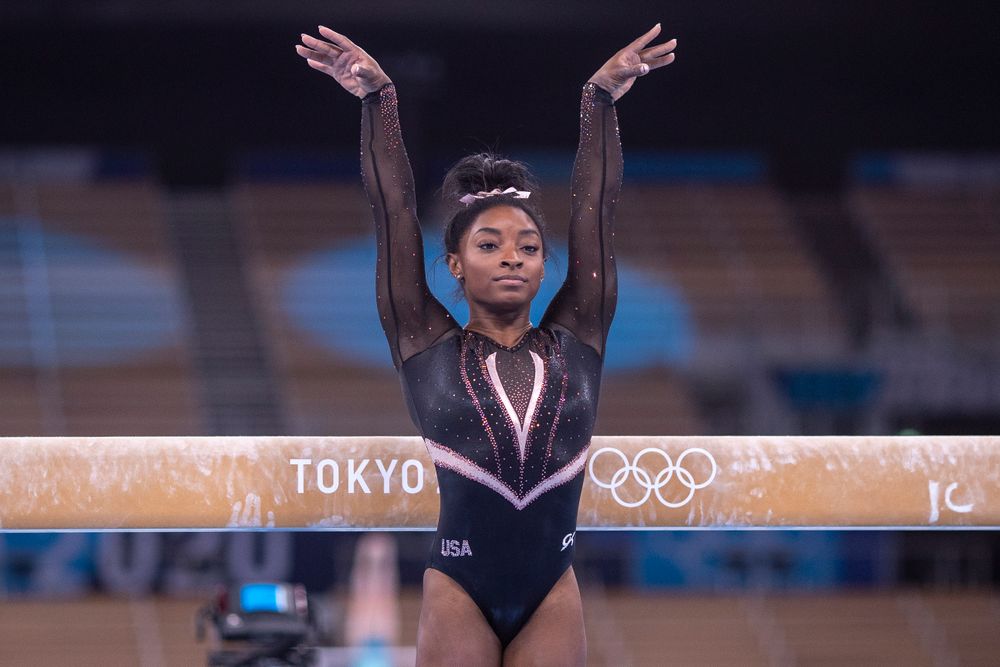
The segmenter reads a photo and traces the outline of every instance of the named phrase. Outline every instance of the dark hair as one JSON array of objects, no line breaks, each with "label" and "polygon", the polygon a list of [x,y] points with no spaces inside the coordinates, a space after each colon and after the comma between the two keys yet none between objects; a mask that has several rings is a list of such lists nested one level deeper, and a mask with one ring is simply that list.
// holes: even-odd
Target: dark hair
[{"label": "dark hair", "polygon": [[[549,253],[544,216],[534,202],[538,197],[538,184],[525,163],[503,158],[491,152],[483,152],[463,157],[451,167],[445,176],[440,192],[446,208],[446,222],[444,230],[444,253],[457,253],[461,239],[480,213],[497,206],[510,206],[522,209],[534,222],[542,239],[543,259],[548,259]],[[505,190],[510,187],[532,193],[528,199],[515,198],[513,194],[485,197],[467,205],[458,200],[466,194],[496,189]],[[456,290],[456,296],[462,297],[463,292],[460,284]]]},{"label": "dark hair", "polygon": [[[445,175],[440,191],[445,207],[444,253],[458,253],[459,243],[479,214],[496,206],[512,206],[525,212],[535,224],[542,239],[542,260],[549,258],[549,245],[545,237],[545,218],[537,204],[538,198],[538,183],[525,163],[503,158],[491,152],[484,152],[465,156],[451,167]],[[467,206],[458,200],[465,195],[481,191],[488,192],[496,187],[505,190],[510,187],[531,192],[529,199],[515,199],[513,195],[496,195],[476,200]],[[466,295],[460,280],[451,294],[456,303]],[[436,261],[443,259],[445,255],[441,255]]]}]

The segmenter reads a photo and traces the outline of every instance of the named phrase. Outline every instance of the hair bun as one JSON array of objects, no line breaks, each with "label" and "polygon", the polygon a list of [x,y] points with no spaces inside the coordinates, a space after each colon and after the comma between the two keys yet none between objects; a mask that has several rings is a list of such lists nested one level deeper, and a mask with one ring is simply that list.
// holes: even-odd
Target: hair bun
[{"label": "hair bun", "polygon": [[442,186],[442,194],[446,202],[453,203],[466,194],[492,190],[496,188],[504,190],[511,186],[518,190],[537,191],[537,184],[526,164],[518,161],[506,159],[489,152],[482,152],[463,157],[449,169]]}]

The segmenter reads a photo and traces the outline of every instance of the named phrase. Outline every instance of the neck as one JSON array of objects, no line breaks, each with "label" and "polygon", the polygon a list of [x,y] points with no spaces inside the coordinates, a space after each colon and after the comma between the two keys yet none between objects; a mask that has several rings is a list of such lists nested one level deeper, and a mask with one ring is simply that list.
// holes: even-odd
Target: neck
[{"label": "neck", "polygon": [[509,346],[515,344],[527,330],[532,327],[527,309],[509,313],[490,313],[472,312],[465,329],[484,334],[505,345]]}]

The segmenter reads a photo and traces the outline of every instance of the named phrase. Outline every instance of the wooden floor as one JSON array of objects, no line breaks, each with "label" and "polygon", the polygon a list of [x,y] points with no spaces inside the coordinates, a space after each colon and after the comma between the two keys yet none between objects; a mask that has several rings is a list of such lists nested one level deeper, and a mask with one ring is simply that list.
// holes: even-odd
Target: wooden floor
[{"label": "wooden floor", "polygon": [[[642,594],[584,589],[584,598],[590,665],[1000,665],[1000,596],[996,593],[851,593],[770,595],[762,597],[723,595]],[[154,598],[134,600],[99,597],[69,601],[3,601],[0,605],[0,665],[61,665],[113,667],[119,665],[205,665],[206,645],[195,642],[194,615],[203,600]],[[414,643],[420,594],[410,589],[401,596],[402,644]]]}]

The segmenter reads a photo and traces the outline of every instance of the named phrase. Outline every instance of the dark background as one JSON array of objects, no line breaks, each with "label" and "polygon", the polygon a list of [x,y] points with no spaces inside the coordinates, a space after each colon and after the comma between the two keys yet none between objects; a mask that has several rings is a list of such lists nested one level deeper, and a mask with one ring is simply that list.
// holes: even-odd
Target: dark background
[{"label": "dark background", "polygon": [[407,142],[418,181],[441,176],[426,173],[425,159],[450,159],[489,146],[512,152],[519,147],[570,148],[576,144],[578,89],[611,55],[661,20],[664,29],[655,43],[678,37],[677,62],[640,80],[618,104],[625,150],[747,149],[765,152],[777,182],[792,189],[837,187],[852,151],[887,149],[986,151],[997,149],[998,32],[1000,9],[990,2],[747,2],[507,2],[494,4],[367,2],[357,6],[331,2],[126,2],[34,2],[5,0],[0,11],[0,54],[5,121],[0,128],[0,145],[80,144],[154,151],[160,176],[169,184],[210,185],[223,181],[236,155],[253,148],[355,150],[360,105],[331,79],[310,69],[293,49],[302,31],[316,35],[319,22],[346,34],[376,58],[397,85]]}]

